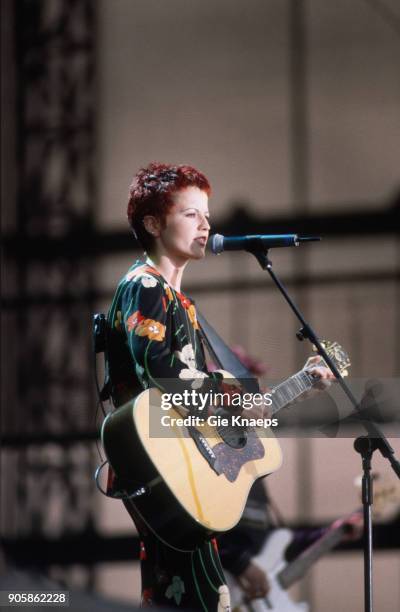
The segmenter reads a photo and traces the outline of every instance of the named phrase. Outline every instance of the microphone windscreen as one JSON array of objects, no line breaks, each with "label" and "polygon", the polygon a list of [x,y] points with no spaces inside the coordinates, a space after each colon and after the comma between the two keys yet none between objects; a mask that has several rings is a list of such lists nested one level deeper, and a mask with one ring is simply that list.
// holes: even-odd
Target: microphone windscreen
[{"label": "microphone windscreen", "polygon": [[209,239],[209,247],[211,251],[213,254],[217,254],[221,253],[224,249],[224,236],[219,234],[213,234]]}]

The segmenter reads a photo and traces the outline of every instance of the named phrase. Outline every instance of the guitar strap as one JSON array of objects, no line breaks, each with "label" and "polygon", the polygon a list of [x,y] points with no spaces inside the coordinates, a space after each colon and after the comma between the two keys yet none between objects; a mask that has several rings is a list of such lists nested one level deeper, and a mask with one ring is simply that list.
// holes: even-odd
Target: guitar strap
[{"label": "guitar strap", "polygon": [[219,367],[230,372],[242,385],[249,393],[260,393],[259,385],[257,380],[244,365],[231,349],[224,341],[196,308],[197,318],[200,325],[200,331],[201,337],[209,352],[211,357],[216,361]]}]

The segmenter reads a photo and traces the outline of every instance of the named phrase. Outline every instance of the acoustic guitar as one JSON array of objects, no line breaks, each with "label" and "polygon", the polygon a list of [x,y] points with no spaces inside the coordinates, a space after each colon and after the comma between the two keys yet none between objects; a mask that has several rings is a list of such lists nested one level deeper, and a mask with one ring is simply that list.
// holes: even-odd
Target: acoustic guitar
[{"label": "acoustic guitar", "polygon": [[[120,488],[130,497],[136,512],[151,531],[167,544],[181,551],[189,551],[217,532],[227,531],[235,526],[241,517],[250,489],[255,480],[277,470],[282,462],[281,448],[270,427],[212,424],[207,419],[193,426],[184,424],[182,415],[177,407],[162,408],[162,394],[157,388],[145,391],[107,416],[102,427],[102,441],[107,458],[118,479]],[[317,380],[308,370],[302,370],[271,390],[271,409],[273,415],[315,385]],[[344,375],[350,363],[347,355],[337,343],[326,345],[329,354]],[[169,428],[159,428],[162,417],[169,417]],[[229,381],[233,378],[227,371],[222,373]]]}]

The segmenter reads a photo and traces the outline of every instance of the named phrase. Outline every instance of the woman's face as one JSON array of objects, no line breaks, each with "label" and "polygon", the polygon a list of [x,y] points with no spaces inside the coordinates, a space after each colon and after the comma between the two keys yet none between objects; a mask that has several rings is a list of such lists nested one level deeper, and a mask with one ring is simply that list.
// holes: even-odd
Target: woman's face
[{"label": "woman's face", "polygon": [[178,263],[183,263],[191,259],[195,260],[203,258],[210,230],[209,220],[208,197],[205,192],[194,186],[190,186],[176,192],[172,198],[173,204],[166,218],[165,227],[159,226],[156,241],[156,250],[158,254],[166,254]]}]

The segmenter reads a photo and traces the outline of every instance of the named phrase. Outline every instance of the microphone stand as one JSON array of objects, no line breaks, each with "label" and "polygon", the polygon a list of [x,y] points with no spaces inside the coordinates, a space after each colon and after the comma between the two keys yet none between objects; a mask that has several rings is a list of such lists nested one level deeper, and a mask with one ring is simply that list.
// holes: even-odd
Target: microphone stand
[{"label": "microphone stand", "polygon": [[268,256],[268,252],[260,242],[259,246],[253,243],[247,250],[256,257],[262,269],[268,272],[277,287],[301,324],[301,328],[296,335],[299,340],[308,339],[316,348],[319,354],[333,373],[341,387],[353,406],[356,414],[366,431],[367,435],[358,437],[354,443],[355,451],[361,454],[363,471],[362,488],[362,497],[364,521],[364,590],[365,612],[372,612],[373,608],[372,593],[372,560],[373,556],[371,507],[373,500],[373,492],[371,474],[371,463],[373,452],[378,449],[385,458],[390,462],[391,466],[398,478],[400,478],[400,464],[394,455],[394,451],[381,430],[370,420],[361,418],[361,411],[359,403],[333,361],[327,353],[313,329],[303,316],[289,295],[286,289],[273,270],[271,261]]}]

